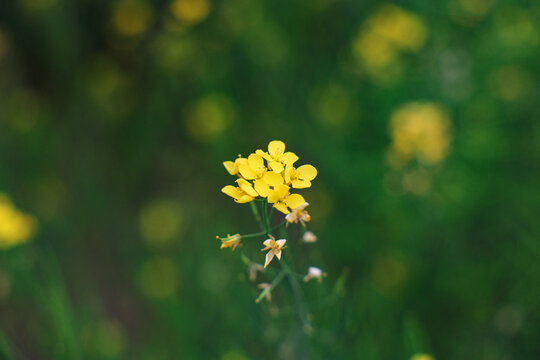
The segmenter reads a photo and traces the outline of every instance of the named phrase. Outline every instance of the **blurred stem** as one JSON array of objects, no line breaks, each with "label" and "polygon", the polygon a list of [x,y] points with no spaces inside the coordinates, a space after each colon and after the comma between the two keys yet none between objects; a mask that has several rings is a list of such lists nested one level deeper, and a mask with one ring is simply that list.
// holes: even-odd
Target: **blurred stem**
[{"label": "blurred stem", "polygon": [[[254,217],[257,223],[261,224],[261,218],[257,207],[255,203],[256,202],[251,202],[249,203]],[[264,230],[264,227],[261,226],[261,230]]]},{"label": "blurred stem", "polygon": [[285,275],[285,271],[281,271],[274,279],[270,285],[262,291],[255,301],[257,303],[258,303],[269,293],[279,284]]},{"label": "blurred stem", "polygon": [[309,332],[311,329],[311,325],[308,319],[306,309],[304,305],[302,290],[295,275],[294,270],[293,272],[284,257],[280,262],[280,263],[284,271],[287,275],[292,291],[297,310],[297,313],[302,326],[302,332]]}]

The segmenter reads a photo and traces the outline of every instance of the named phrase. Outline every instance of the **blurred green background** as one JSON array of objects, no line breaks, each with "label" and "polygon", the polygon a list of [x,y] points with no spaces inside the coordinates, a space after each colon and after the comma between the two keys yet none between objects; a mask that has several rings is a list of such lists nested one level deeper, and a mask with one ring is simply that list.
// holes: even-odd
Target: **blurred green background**
[{"label": "blurred green background", "polygon": [[[540,4],[527,1],[479,0],[407,1],[390,3],[344,0],[226,0],[10,0],[0,2],[0,357],[4,359],[289,359],[291,342],[301,341],[304,359],[409,359],[416,353],[432,354],[415,359],[540,359],[540,106]],[[220,162],[263,148],[273,139],[283,140],[302,162],[314,164],[320,172],[312,188],[304,192],[312,218],[309,227],[320,239],[308,249],[310,262],[328,273],[322,284],[305,284],[307,303],[330,299],[309,308],[315,331],[308,337],[291,340],[294,318],[285,314],[290,302],[276,290],[274,305],[285,310],[276,317],[267,303],[255,304],[256,285],[248,281],[245,266],[229,249],[221,250],[214,236],[258,231],[247,205],[237,205],[219,190],[233,181]],[[263,259],[255,243],[244,247]]]}]

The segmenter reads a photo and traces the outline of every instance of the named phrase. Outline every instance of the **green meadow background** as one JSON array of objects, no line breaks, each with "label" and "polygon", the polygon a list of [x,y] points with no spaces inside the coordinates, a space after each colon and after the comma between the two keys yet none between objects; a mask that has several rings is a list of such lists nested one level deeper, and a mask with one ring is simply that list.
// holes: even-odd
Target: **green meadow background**
[{"label": "green meadow background", "polygon": [[[414,359],[540,359],[540,14],[539,2],[502,0],[381,1],[325,0],[154,0],[4,0],[0,4],[0,359]],[[311,264],[327,272],[325,280],[302,285],[314,330],[309,336],[300,333],[286,282],[275,289],[273,303],[256,304],[257,283],[272,280],[269,274],[260,274],[252,284],[238,250],[220,249],[216,235],[258,232],[248,205],[237,204],[219,190],[233,180],[221,163],[266,147],[270,140],[282,140],[301,160],[319,169],[311,189],[303,190],[312,219],[307,227],[319,237],[317,244],[299,244],[297,227],[289,227],[289,243],[300,259],[296,271],[303,274]],[[261,239],[246,239],[242,251],[262,263]]]}]

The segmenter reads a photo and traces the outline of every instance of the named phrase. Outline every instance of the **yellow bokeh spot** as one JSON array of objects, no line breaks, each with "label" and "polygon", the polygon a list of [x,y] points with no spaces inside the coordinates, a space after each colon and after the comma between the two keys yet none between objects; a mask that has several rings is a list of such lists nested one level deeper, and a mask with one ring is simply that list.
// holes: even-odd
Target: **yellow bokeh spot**
[{"label": "yellow bokeh spot", "polygon": [[536,46],[540,44],[540,35],[536,28],[534,18],[530,11],[517,7],[503,7],[495,13],[494,20],[496,33],[501,43],[507,46]]},{"label": "yellow bokeh spot", "polygon": [[113,16],[112,20],[117,32],[121,35],[126,36],[132,36],[139,35],[145,32],[149,26],[152,19],[152,9],[147,3],[137,0],[121,0],[116,6],[113,12]]},{"label": "yellow bokeh spot", "polygon": [[387,82],[400,75],[400,56],[402,52],[418,52],[426,42],[428,31],[421,18],[412,12],[406,11],[396,5],[388,4],[379,8],[362,26],[352,45],[354,56],[365,69],[367,73],[376,80]]},{"label": "yellow bokeh spot", "polygon": [[184,222],[183,212],[180,206],[175,202],[167,200],[159,200],[151,203],[142,208],[139,217],[139,227],[143,240],[148,244],[154,246],[161,246],[169,244],[175,241],[181,232]]},{"label": "yellow bokeh spot", "polygon": [[37,229],[37,223],[34,218],[24,213],[17,210],[7,195],[0,193],[0,249],[4,249],[21,244],[25,243],[33,236]]},{"label": "yellow bokeh spot", "polygon": [[235,115],[235,108],[231,99],[224,95],[220,94],[209,94],[195,101],[189,108],[186,115],[186,125],[187,129],[192,136],[198,140],[203,141],[210,141],[222,134],[224,130],[228,127],[233,120]]},{"label": "yellow bokeh spot", "polygon": [[402,261],[395,256],[389,254],[387,255],[379,256],[375,261],[373,265],[371,274],[373,283],[377,291],[385,295],[393,295],[400,291],[405,283],[407,276],[407,269]]},{"label": "yellow bokeh spot", "polygon": [[249,357],[241,350],[231,350],[229,351],[228,351],[221,356],[221,360],[249,360]]},{"label": "yellow bokeh spot", "polygon": [[404,105],[397,109],[391,116],[390,130],[392,139],[392,143],[389,149],[390,153],[387,157],[388,165],[396,168],[401,168],[414,158],[423,164],[429,165],[433,165],[443,160],[447,153],[450,141],[450,121],[446,112],[438,104],[427,102],[412,102]]},{"label": "yellow bokeh spot", "polygon": [[530,79],[531,77],[519,68],[514,66],[505,66],[490,74],[489,81],[492,89],[496,96],[506,101],[514,101],[524,96],[528,91],[531,86]]},{"label": "yellow bokeh spot", "polygon": [[191,23],[197,23],[206,18],[210,10],[210,4],[208,0],[174,0],[170,5],[172,14],[178,19],[184,22]]},{"label": "yellow bokeh spot", "polygon": [[319,86],[315,88],[310,92],[308,100],[308,107],[313,116],[322,123],[327,125],[338,126],[343,125],[349,113],[351,101],[351,97],[348,90],[341,85],[332,83],[327,85]]},{"label": "yellow bokeh spot", "polygon": [[432,356],[428,354],[423,353],[419,353],[414,355],[411,357],[411,360],[434,360],[436,359]]},{"label": "yellow bokeh spot", "polygon": [[125,351],[126,345],[126,336],[124,330],[118,322],[106,320],[102,320],[96,324],[94,331],[94,349],[98,352],[101,357],[108,358],[118,358]]},{"label": "yellow bokeh spot", "polygon": [[179,282],[178,270],[174,262],[169,258],[157,256],[146,261],[140,269],[138,276],[138,284],[141,291],[147,298],[158,300],[165,299],[174,295],[178,288]]},{"label": "yellow bokeh spot", "polygon": [[9,46],[7,37],[3,31],[1,29],[0,32],[0,60],[7,54]]},{"label": "yellow bokeh spot", "polygon": [[26,10],[31,11],[38,11],[45,10],[51,7],[57,3],[57,0],[19,0],[20,5]]}]

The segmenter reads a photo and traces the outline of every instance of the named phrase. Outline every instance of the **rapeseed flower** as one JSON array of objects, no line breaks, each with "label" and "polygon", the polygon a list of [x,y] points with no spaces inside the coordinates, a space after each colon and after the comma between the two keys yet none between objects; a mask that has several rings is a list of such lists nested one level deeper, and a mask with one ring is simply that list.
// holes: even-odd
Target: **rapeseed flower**
[{"label": "rapeseed flower", "polygon": [[275,240],[275,239],[276,238],[272,237],[263,242],[264,246],[266,247],[260,250],[263,251],[269,250],[267,254],[266,255],[264,267],[266,268],[266,267],[271,261],[274,257],[275,255],[280,261],[281,257],[281,254],[282,250],[285,246],[286,240],[284,239]]},{"label": "rapeseed flower", "polygon": [[298,207],[293,209],[290,213],[285,216],[286,221],[289,223],[297,223],[299,220],[302,225],[305,225],[305,222],[309,222],[311,220],[311,216],[305,210],[305,208],[310,204],[306,202],[304,203]]}]

